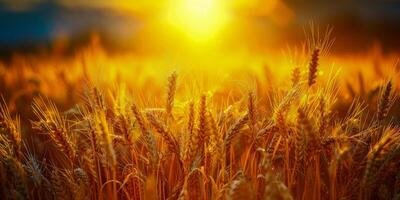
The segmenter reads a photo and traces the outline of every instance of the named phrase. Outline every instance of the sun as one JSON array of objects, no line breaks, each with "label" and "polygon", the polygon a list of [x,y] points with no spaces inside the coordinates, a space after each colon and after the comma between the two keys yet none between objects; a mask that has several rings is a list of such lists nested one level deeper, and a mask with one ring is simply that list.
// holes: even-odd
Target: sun
[{"label": "sun", "polygon": [[166,18],[169,24],[170,24],[175,28],[184,33],[190,37],[194,39],[201,40],[212,38],[221,30],[227,18],[227,13],[224,8],[222,0],[174,0],[170,3]]}]

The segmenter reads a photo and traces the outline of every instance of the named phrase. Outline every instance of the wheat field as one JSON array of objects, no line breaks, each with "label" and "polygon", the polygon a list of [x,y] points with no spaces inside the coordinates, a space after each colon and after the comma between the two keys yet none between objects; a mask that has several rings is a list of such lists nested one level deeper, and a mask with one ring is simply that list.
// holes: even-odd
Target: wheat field
[{"label": "wheat field", "polygon": [[[332,62],[327,52],[333,43],[327,38],[320,40],[308,40],[305,50],[300,53],[302,61],[283,72],[275,76],[276,71],[261,66],[250,72],[237,71],[227,79],[243,80],[240,84],[250,87],[240,87],[228,82],[218,81],[218,77],[197,77],[196,72],[181,70],[171,73],[167,70],[131,71],[121,68],[119,72],[106,71],[107,77],[94,78],[97,70],[93,56],[97,57],[96,64],[110,62],[98,52],[86,51],[62,62],[68,63],[69,67],[50,68],[59,62],[47,59],[32,59],[16,57],[10,69],[5,62],[1,66],[3,99],[0,111],[0,169],[1,199],[126,199],[244,200],[261,199],[265,200],[316,199],[400,199],[400,153],[399,110],[396,78],[397,66],[382,72],[380,67],[368,67],[379,71],[358,70],[355,74],[345,70],[340,76],[335,67],[331,72],[321,66],[322,59],[326,63]],[[246,73],[252,74],[246,79],[239,79]],[[357,65],[350,62],[347,69]],[[124,62],[123,58],[112,65]]]}]

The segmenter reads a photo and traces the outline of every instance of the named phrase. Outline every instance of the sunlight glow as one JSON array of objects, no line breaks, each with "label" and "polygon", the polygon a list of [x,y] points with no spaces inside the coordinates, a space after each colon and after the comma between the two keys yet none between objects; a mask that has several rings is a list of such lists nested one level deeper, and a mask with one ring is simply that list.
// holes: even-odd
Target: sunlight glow
[{"label": "sunlight glow", "polygon": [[225,9],[221,0],[176,0],[172,1],[168,10],[166,19],[167,19],[169,23],[177,29],[193,39],[203,40],[211,38],[215,36],[218,31],[222,29],[223,26],[226,21],[227,15],[226,9]]}]

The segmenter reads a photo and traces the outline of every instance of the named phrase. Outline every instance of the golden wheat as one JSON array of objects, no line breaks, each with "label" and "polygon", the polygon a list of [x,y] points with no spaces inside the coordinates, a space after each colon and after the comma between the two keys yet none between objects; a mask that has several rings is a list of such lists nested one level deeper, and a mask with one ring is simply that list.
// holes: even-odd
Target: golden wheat
[{"label": "golden wheat", "polygon": [[[4,99],[0,107],[0,196],[9,199],[125,199],[129,200],[162,199],[240,200],[245,199],[331,199],[398,199],[400,195],[399,161],[400,155],[400,131],[397,116],[399,112],[395,81],[388,81],[379,95],[379,87],[372,88],[364,75],[359,75],[360,90],[351,82],[346,83],[352,91],[345,92],[338,90],[340,83],[334,76],[325,79],[322,73],[324,69],[319,59],[324,57],[331,44],[327,39],[312,41],[308,46],[311,59],[307,65],[297,65],[287,77],[292,80],[282,85],[272,77],[256,77],[256,90],[243,95],[243,90],[230,86],[209,90],[199,87],[199,91],[182,92],[175,72],[169,76],[165,93],[150,82],[145,83],[147,92],[121,86],[116,89],[97,83],[86,91],[88,95],[70,109],[56,100],[39,97],[34,98],[30,113],[16,114]],[[379,105],[375,109],[363,105]],[[360,95],[360,103],[353,98]]]}]

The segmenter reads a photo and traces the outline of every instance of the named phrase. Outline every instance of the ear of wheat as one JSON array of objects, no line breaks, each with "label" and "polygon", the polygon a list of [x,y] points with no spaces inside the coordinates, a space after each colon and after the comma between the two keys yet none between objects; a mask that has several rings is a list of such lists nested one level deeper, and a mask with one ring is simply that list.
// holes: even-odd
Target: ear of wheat
[{"label": "ear of wheat", "polygon": [[35,129],[42,132],[49,134],[50,137],[55,143],[59,148],[70,160],[74,162],[76,154],[76,150],[73,142],[68,134],[68,130],[66,119],[62,116],[60,114],[58,110],[54,104],[50,102],[47,105],[43,98],[39,98],[34,101],[33,108],[34,113],[37,117],[39,121],[32,122]]},{"label": "ear of wheat", "polygon": [[248,95],[248,110],[249,122],[248,120],[249,126],[254,137],[256,127],[257,119],[257,114],[255,102],[255,96],[253,92],[249,92]]},{"label": "ear of wheat", "polygon": [[248,178],[245,177],[244,174],[239,172],[231,182],[229,187],[229,191],[227,193],[227,199],[232,200],[239,200],[244,199],[255,200],[255,197],[253,188],[248,179]]},{"label": "ear of wheat", "polygon": [[189,110],[188,125],[187,130],[188,128],[188,139],[183,157],[183,159],[185,163],[187,168],[191,168],[191,165],[200,144],[199,132],[193,130],[194,128],[195,116],[194,105],[192,101],[189,106]]},{"label": "ear of wheat", "polygon": [[176,90],[177,74],[178,73],[174,72],[169,76],[168,80],[167,95],[166,108],[166,112],[167,116],[171,116],[172,114],[172,110],[174,105],[174,101]]},{"label": "ear of wheat", "polygon": [[186,180],[186,184],[185,189],[183,192],[185,198],[183,199],[192,200],[201,200],[205,199],[205,198],[204,178],[202,172],[198,169],[193,169],[188,175]]},{"label": "ear of wheat", "polygon": [[248,114],[245,115],[237,120],[233,125],[231,125],[227,132],[224,141],[224,145],[227,152],[229,150],[232,143],[235,138],[239,133],[241,128],[246,124],[249,119],[248,116]]},{"label": "ear of wheat", "polygon": [[317,74],[318,68],[319,62],[318,64],[320,50],[317,47],[313,52],[311,58],[311,60],[309,66],[308,82],[308,86],[312,87],[311,86],[316,83]]},{"label": "ear of wheat", "polygon": [[292,72],[292,78],[291,76],[292,86],[296,86],[301,80],[301,71],[300,67],[295,67]]},{"label": "ear of wheat", "polygon": [[21,153],[22,143],[20,121],[18,117],[14,120],[12,118],[9,111],[4,99],[0,106],[0,130],[8,135],[8,139],[11,141],[13,148],[13,152],[16,157],[17,157],[21,156],[22,152]]},{"label": "ear of wheat", "polygon": [[372,198],[368,195],[370,195],[373,189],[377,186],[379,177],[379,168],[384,164],[384,160],[387,159],[390,154],[394,152],[399,152],[399,148],[398,144],[400,137],[398,130],[387,129],[381,139],[375,144],[369,152],[367,156],[368,160],[365,169],[364,176],[362,182],[362,186],[360,192],[360,196],[366,198]]},{"label": "ear of wheat", "polygon": [[377,116],[378,123],[384,120],[388,114],[390,108],[391,100],[392,102],[391,95],[392,85],[391,81],[388,81],[386,85],[379,101]]},{"label": "ear of wheat", "polygon": [[148,119],[150,124],[155,128],[157,132],[161,134],[162,138],[163,138],[167,145],[169,150],[177,155],[180,155],[180,152],[178,143],[175,138],[166,128],[160,121],[156,119],[154,115],[150,113],[146,113]]}]

